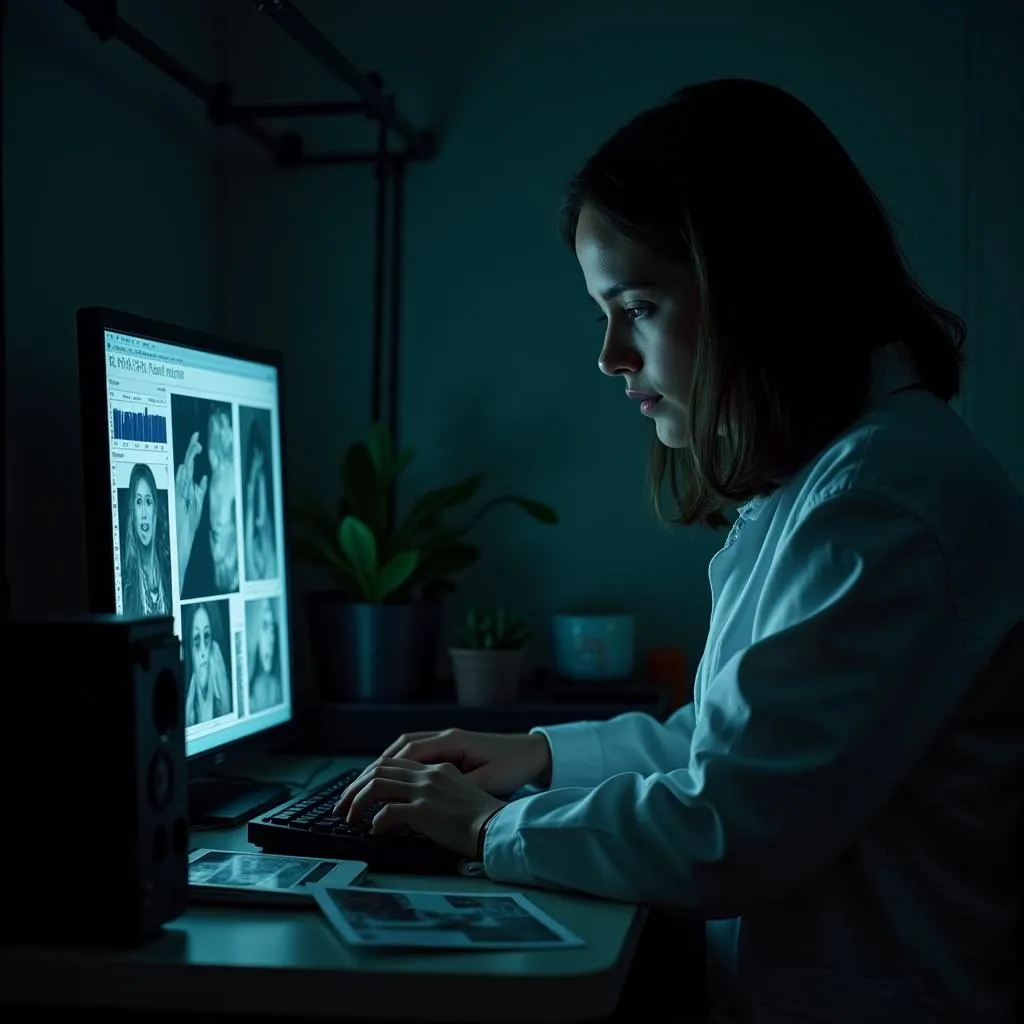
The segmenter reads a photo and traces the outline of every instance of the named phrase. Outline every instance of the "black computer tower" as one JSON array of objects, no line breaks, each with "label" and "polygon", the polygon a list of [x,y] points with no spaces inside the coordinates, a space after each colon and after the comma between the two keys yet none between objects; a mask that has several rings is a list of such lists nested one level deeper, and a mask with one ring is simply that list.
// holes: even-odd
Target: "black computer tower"
[{"label": "black computer tower", "polygon": [[108,615],[93,615],[80,618],[5,622],[0,625],[4,697],[0,743],[0,870],[9,891],[0,923],[5,939],[134,945],[182,914],[187,904],[188,825],[181,653],[171,617],[129,619]]}]

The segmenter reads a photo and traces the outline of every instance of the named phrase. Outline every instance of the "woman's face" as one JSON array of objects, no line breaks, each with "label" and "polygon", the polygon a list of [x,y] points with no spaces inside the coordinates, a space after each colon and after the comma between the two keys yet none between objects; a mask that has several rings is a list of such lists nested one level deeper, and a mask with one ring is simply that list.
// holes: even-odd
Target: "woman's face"
[{"label": "woman's face", "polygon": [[692,337],[697,314],[697,287],[686,265],[657,258],[621,236],[602,215],[590,206],[584,206],[578,221],[575,246],[588,291],[600,308],[607,323],[598,366],[605,375],[623,377],[628,397],[637,400],[643,413],[653,418],[660,441],[670,447],[682,447],[686,442],[686,407],[692,375]]},{"label": "woman's face", "polygon": [[260,662],[263,672],[269,674],[273,667],[276,639],[275,621],[272,607],[269,601],[263,604],[261,612],[258,640]]},{"label": "woman's face", "polygon": [[133,521],[138,542],[142,547],[146,547],[152,543],[155,523],[155,497],[149,484],[145,477],[140,477],[136,483],[134,494],[133,509]]},{"label": "woman's face", "polygon": [[199,684],[205,687],[208,679],[212,637],[210,619],[205,607],[199,605],[192,620],[191,638],[193,667],[194,673]]}]

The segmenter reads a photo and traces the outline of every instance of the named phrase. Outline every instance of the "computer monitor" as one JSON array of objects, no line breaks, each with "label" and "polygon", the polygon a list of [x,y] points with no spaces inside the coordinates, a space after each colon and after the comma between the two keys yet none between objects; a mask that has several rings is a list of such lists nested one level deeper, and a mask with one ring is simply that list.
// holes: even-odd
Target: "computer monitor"
[{"label": "computer monitor", "polygon": [[91,610],[128,616],[170,614],[182,646],[185,729],[192,825],[243,821],[288,796],[279,786],[229,779],[228,761],[257,753],[283,741],[293,718],[289,575],[285,544],[284,459],[281,419],[282,364],[278,354],[110,309],[91,307],[77,313],[88,575]]}]

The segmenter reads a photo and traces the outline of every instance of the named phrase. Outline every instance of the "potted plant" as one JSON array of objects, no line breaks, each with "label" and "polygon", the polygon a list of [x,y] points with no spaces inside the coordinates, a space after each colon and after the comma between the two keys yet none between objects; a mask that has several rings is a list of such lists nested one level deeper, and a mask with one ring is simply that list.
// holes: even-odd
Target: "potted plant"
[{"label": "potted plant", "polygon": [[459,704],[476,706],[507,702],[515,699],[522,673],[526,644],[532,635],[522,618],[501,608],[483,613],[473,606],[469,611],[449,650],[453,666],[456,693]]},{"label": "potted plant", "polygon": [[422,494],[400,518],[394,512],[396,483],[415,458],[413,449],[397,450],[385,424],[373,426],[368,442],[355,442],[347,449],[342,468],[342,495],[333,508],[306,497],[293,506],[294,556],[325,571],[332,583],[330,589],[310,593],[307,602],[312,657],[322,696],[335,700],[386,701],[425,695],[434,677],[441,620],[440,601],[444,594],[456,589],[454,577],[479,560],[480,550],[466,539],[473,526],[497,506],[514,504],[540,523],[555,524],[558,517],[550,507],[515,494],[492,497],[453,525],[447,518],[477,495],[482,481],[482,473]]}]

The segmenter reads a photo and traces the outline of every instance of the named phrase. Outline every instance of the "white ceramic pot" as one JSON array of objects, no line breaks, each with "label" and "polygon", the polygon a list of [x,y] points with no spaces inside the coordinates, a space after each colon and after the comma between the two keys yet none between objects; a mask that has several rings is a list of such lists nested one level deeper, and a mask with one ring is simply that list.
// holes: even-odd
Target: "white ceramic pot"
[{"label": "white ceramic pot", "polygon": [[484,706],[509,702],[515,699],[518,691],[525,655],[523,648],[507,650],[483,650],[451,647],[449,651],[452,661],[458,703],[469,706]]}]

